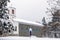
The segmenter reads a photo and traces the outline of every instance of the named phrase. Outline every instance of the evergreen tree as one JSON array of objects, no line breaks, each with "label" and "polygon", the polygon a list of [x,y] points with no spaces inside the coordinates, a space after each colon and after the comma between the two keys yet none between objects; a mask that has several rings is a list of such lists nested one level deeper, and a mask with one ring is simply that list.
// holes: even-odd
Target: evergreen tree
[{"label": "evergreen tree", "polygon": [[[48,12],[51,12],[52,15],[52,22],[49,22],[50,24],[49,25],[50,26],[48,30],[51,32],[53,31],[54,32],[54,37],[58,38],[57,37],[60,37],[58,35],[60,35],[59,33],[56,32],[60,32],[60,1],[59,0],[49,0],[48,3],[49,4],[50,8],[48,8],[49,11]],[[57,35],[58,34],[58,35]]]},{"label": "evergreen tree", "polygon": [[46,17],[43,17],[42,22],[43,25],[46,25],[47,24],[45,18]]},{"label": "evergreen tree", "polygon": [[8,13],[7,2],[10,2],[10,0],[0,0],[0,35],[2,35],[6,33],[7,34],[12,33],[14,29],[13,28],[13,24],[10,22]]}]

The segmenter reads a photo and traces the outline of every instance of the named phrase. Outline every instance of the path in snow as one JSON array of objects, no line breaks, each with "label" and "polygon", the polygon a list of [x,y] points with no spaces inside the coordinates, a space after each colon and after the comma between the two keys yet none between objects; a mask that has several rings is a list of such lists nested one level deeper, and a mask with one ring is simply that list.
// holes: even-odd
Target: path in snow
[{"label": "path in snow", "polygon": [[39,38],[34,36],[30,37],[22,37],[14,36],[11,36],[7,37],[0,37],[0,40],[60,40],[60,38]]}]

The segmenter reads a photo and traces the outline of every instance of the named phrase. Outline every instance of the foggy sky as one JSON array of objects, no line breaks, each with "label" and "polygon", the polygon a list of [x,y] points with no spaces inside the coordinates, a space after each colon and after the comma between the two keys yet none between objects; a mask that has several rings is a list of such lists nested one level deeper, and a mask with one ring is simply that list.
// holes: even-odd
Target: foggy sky
[{"label": "foggy sky", "polygon": [[[11,0],[11,3],[9,3],[13,5],[12,6],[16,8],[16,14],[17,18],[23,19],[31,21],[33,21],[37,22],[37,21],[41,22],[42,18],[45,17],[47,18],[47,14],[45,13],[47,6],[48,6],[46,1],[48,0]],[[11,5],[10,4],[10,6],[11,6]]]}]

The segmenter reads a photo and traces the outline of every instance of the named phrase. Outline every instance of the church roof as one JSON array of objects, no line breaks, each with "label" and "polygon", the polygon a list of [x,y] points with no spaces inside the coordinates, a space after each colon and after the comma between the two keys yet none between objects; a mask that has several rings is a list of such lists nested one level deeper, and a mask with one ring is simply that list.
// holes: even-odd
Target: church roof
[{"label": "church roof", "polygon": [[32,25],[41,26],[45,26],[39,23],[34,22],[21,19],[15,18],[16,19],[12,19],[19,22],[20,23],[28,25]]}]

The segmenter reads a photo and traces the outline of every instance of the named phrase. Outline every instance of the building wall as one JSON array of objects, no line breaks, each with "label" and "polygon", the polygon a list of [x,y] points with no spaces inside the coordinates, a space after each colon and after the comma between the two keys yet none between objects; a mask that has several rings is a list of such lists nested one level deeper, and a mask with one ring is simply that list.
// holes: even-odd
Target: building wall
[{"label": "building wall", "polygon": [[15,21],[14,22],[14,30],[13,34],[17,34],[18,36],[19,33],[19,29],[18,31],[19,26],[19,22]]},{"label": "building wall", "polygon": [[30,36],[29,32],[29,28],[32,28],[32,35],[40,37],[42,36],[41,33],[41,28],[38,26],[31,25],[23,24],[19,23],[19,36]]},{"label": "building wall", "polygon": [[12,35],[16,35],[17,34],[18,36],[19,32],[18,29],[19,25],[18,27],[19,22],[15,21],[14,18],[16,18],[16,10],[15,12],[16,8],[12,7],[9,7],[8,9],[9,21],[11,21],[11,23],[12,23],[14,27],[14,31],[13,31]]}]

